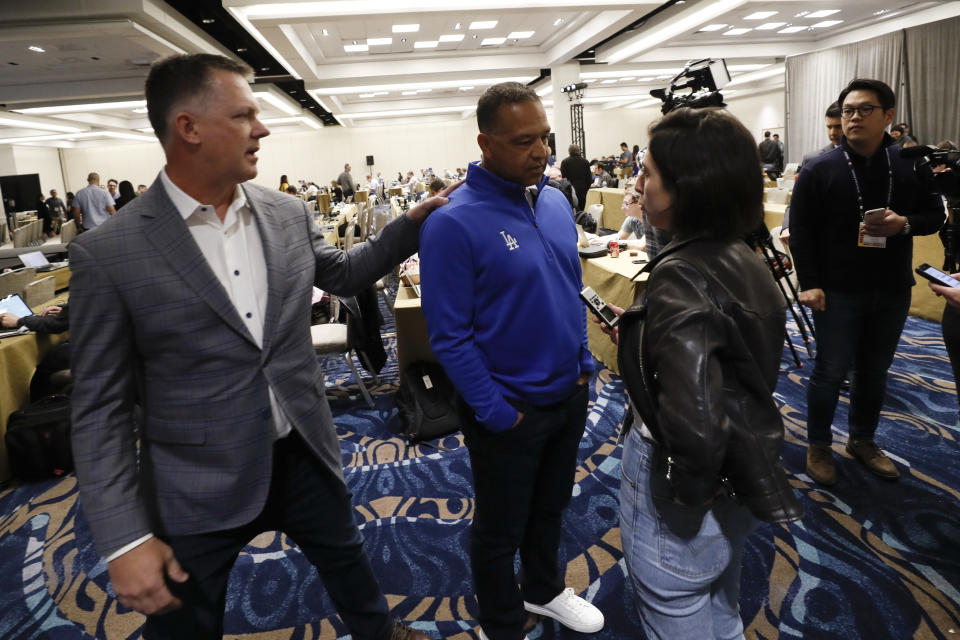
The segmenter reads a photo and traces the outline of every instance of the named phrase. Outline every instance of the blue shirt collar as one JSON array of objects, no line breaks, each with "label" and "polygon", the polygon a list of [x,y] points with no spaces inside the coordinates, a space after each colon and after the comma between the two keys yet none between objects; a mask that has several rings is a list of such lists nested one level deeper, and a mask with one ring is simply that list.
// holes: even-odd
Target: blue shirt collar
[{"label": "blue shirt collar", "polygon": [[[526,187],[522,185],[503,179],[481,166],[480,161],[474,161],[468,164],[466,183],[484,191],[495,190],[507,195],[518,196],[522,197]],[[537,184],[537,192],[539,193],[548,182],[549,178],[545,173]]]}]

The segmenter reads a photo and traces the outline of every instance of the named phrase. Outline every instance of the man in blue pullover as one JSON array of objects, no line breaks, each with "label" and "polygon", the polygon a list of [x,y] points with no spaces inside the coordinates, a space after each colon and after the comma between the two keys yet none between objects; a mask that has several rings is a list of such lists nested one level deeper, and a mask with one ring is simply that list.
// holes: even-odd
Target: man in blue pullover
[{"label": "man in blue pullover", "polygon": [[[587,381],[595,366],[587,346],[585,308],[577,296],[582,284],[576,232],[568,202],[543,176],[549,151],[549,124],[536,92],[516,82],[491,86],[478,101],[477,115],[482,162],[470,164],[465,183],[421,228],[420,242],[422,300],[432,349],[458,390],[462,425],[474,476],[475,508],[471,537],[471,562],[483,640],[521,640],[527,611],[552,617],[579,632],[594,632],[603,628],[602,612],[564,587],[558,556],[563,511],[570,501],[579,444],[584,430],[588,399]],[[520,591],[514,573],[514,558],[518,548],[524,570]]]}]

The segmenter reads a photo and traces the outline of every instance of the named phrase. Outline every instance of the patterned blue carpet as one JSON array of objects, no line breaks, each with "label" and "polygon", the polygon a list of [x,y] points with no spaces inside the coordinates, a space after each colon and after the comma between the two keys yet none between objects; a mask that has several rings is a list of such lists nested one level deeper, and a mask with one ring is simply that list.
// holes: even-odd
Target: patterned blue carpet
[{"label": "patterned blue carpet", "polygon": [[[960,632],[960,435],[952,376],[937,324],[910,318],[890,375],[889,392],[877,439],[905,471],[897,484],[875,479],[843,453],[847,404],[844,396],[837,413],[834,449],[840,461],[841,482],[829,490],[815,485],[803,472],[805,451],[805,384],[813,362],[794,370],[787,351],[777,395],[788,429],[784,460],[807,511],[803,521],[786,526],[763,526],[750,538],[745,559],[741,603],[747,638],[900,640],[910,638],[956,638]],[[376,408],[369,411],[358,397],[332,399],[347,478],[372,562],[397,616],[433,636],[464,640],[475,639],[475,607],[466,548],[473,506],[469,460],[459,434],[443,439],[444,451],[425,446],[408,448],[395,434],[399,426],[392,395],[398,379],[392,356],[374,393]],[[81,638],[138,638],[143,617],[117,604],[103,562],[94,552],[73,477],[18,487],[0,495],[0,638],[74,639]],[[580,452],[573,502],[566,516],[563,551],[568,585],[598,605],[606,615],[606,629],[589,637],[614,640],[643,637],[627,586],[620,550],[617,498],[620,452],[615,440],[624,415],[623,385],[617,376],[602,367],[591,382],[591,410]],[[283,535],[268,532],[253,540],[240,557],[231,576],[225,621],[227,637],[253,639],[334,639],[346,634],[312,568]],[[546,621],[529,633],[532,640],[582,637]],[[350,386],[353,381],[345,365],[329,361],[330,379]],[[384,333],[393,331],[388,314]]]}]

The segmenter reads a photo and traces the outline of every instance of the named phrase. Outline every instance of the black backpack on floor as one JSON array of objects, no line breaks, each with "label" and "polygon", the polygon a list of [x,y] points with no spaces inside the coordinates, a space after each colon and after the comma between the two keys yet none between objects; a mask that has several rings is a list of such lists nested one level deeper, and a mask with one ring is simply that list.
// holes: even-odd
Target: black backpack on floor
[{"label": "black backpack on floor", "polygon": [[73,462],[70,438],[71,422],[70,397],[63,395],[52,395],[26,405],[9,416],[5,440],[13,474],[22,480],[31,481],[61,476],[73,470]]},{"label": "black backpack on floor", "polygon": [[411,364],[402,372],[396,401],[403,426],[401,434],[409,443],[413,444],[442,437],[460,430],[460,421],[457,410],[455,388],[442,367],[436,363],[418,361]]}]

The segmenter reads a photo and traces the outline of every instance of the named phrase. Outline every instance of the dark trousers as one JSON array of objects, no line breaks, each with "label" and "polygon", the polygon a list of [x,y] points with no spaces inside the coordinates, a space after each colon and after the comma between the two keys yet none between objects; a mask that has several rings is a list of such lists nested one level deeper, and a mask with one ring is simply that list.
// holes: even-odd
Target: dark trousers
[{"label": "dark trousers", "polygon": [[[474,483],[475,507],[470,543],[473,582],[479,606],[479,623],[490,640],[520,640],[527,616],[522,601],[540,604],[548,603],[564,589],[563,575],[558,564],[558,554],[561,535],[562,513],[570,501],[576,466],[577,452],[585,427],[588,398],[587,385],[577,387],[567,399],[549,407],[539,408],[521,403],[515,405],[525,415],[520,424],[505,432],[491,432],[476,421],[472,409],[460,401],[462,429],[470,456]],[[514,572],[514,557],[519,549],[523,569],[520,591]]]},{"label": "dark trousers", "polygon": [[960,400],[960,311],[948,304],[945,308],[942,318],[942,334],[945,345],[951,364],[957,389],[957,395]]},{"label": "dark trousers", "polygon": [[51,348],[38,364],[30,383],[30,401],[35,402],[52,392],[50,380],[53,373],[70,368],[71,358],[71,346],[69,342],[63,342]]},{"label": "dark trousers", "polygon": [[885,394],[887,371],[892,363],[910,305],[911,290],[905,289],[901,291],[852,294],[826,291],[826,310],[813,312],[817,344],[816,360],[808,388],[808,439],[811,444],[828,444],[832,443],[831,426],[839,396],[840,386],[852,362],[854,373],[850,390],[849,435],[853,438],[872,438],[876,430]]},{"label": "dark trousers", "polygon": [[362,537],[354,522],[349,491],[343,482],[323,467],[296,431],[274,444],[274,470],[266,505],[260,515],[248,525],[234,529],[202,534],[163,537],[190,578],[184,585],[166,581],[172,592],[184,602],[183,608],[168,614],[148,617],[143,633],[146,639],[220,639],[223,634],[223,617],[229,572],[242,548],[254,537],[265,531],[282,530],[296,543],[317,570],[340,616],[356,640],[385,640],[390,637],[393,625],[385,599],[362,547]]}]

